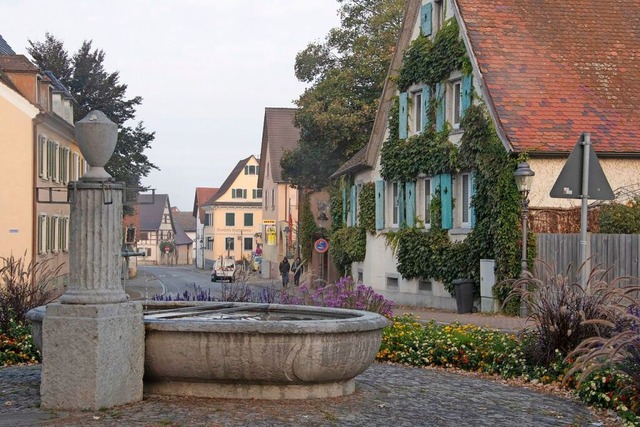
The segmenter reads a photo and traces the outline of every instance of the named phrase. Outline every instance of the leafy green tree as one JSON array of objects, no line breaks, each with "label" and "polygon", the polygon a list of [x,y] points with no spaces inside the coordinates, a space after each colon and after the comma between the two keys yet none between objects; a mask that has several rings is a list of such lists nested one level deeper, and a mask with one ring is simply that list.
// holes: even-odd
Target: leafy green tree
[{"label": "leafy green tree", "polygon": [[296,56],[295,71],[298,80],[312,84],[296,101],[299,111],[296,116],[296,124],[301,130],[301,140],[297,149],[285,153],[281,163],[284,177],[293,184],[309,188],[321,188],[327,185],[329,176],[342,164],[365,145],[371,132],[384,82],[401,24],[404,0],[338,0],[341,27],[332,29],[326,37],[324,43],[311,43]]},{"label": "leafy green tree", "polygon": [[142,177],[148,176],[152,169],[158,169],[143,152],[151,145],[155,137],[155,132],[148,132],[141,121],[134,127],[127,125],[128,121],[135,119],[136,107],[141,104],[142,98],[138,96],[130,99],[126,97],[127,85],[119,82],[119,71],[108,73],[104,68],[105,52],[99,49],[92,49],[92,41],[85,41],[71,59],[62,42],[49,33],[45,33],[45,40],[41,42],[29,40],[28,52],[41,70],[51,70],[67,88],[77,101],[74,110],[74,122],[82,119],[91,110],[101,110],[113,121],[119,125],[118,143],[114,154],[105,168],[117,181],[122,181],[132,186],[140,186]]}]

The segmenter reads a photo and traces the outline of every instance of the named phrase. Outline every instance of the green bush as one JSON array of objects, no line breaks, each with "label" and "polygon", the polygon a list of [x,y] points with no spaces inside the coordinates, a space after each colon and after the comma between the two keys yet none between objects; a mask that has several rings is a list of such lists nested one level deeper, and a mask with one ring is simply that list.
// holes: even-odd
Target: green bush
[{"label": "green bush", "polygon": [[601,233],[620,234],[636,234],[640,233],[640,205],[639,200],[634,200],[628,205],[617,203],[606,204],[601,206],[598,215],[599,228]]}]

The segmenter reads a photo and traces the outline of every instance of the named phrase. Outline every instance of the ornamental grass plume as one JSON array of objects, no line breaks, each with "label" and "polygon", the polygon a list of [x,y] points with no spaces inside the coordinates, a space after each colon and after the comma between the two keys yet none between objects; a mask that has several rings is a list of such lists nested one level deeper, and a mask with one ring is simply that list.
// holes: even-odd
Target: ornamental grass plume
[{"label": "ornamental grass plume", "polygon": [[[571,375],[580,373],[578,380],[579,387],[595,370],[608,369],[628,379],[626,387],[633,391],[632,396],[640,397],[640,287],[636,284],[628,284],[624,287],[612,286],[603,292],[603,309],[606,313],[606,318],[584,319],[583,324],[596,328],[599,332],[606,331],[595,336],[584,339],[567,357],[576,359],[569,373]],[[640,398],[635,403],[634,413],[639,409]]]},{"label": "ornamental grass plume", "polygon": [[[569,280],[570,265],[564,274],[556,274],[553,267],[546,263],[539,261],[543,271],[535,273],[535,277],[527,272],[524,277],[514,281],[513,290],[504,302],[505,305],[513,298],[520,297],[527,308],[533,325],[521,333],[528,338],[526,352],[527,356],[534,364],[545,365],[552,363],[557,357],[556,350],[564,358],[586,339],[599,336],[609,337],[612,329],[606,321],[613,321],[609,307],[612,291],[617,289],[623,278],[608,283],[603,279],[608,272],[595,268],[590,271],[584,287],[577,282]],[[578,271],[578,275],[585,269],[583,264]],[[601,320],[605,323],[595,323],[594,320]]]},{"label": "ornamental grass plume", "polygon": [[25,323],[25,315],[28,310],[50,302],[55,296],[55,291],[51,285],[52,280],[57,277],[63,265],[61,264],[54,268],[50,266],[50,260],[39,261],[32,259],[29,263],[25,263],[26,251],[22,258],[16,258],[12,255],[8,257],[0,257],[0,331],[8,331],[10,324],[14,321],[20,324]]}]

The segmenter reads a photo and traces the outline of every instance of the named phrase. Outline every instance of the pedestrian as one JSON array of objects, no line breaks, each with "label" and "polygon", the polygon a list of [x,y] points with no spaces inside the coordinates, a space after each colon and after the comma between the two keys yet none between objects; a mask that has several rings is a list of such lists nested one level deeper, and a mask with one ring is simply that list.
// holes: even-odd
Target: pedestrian
[{"label": "pedestrian", "polygon": [[291,267],[291,270],[294,274],[294,284],[295,286],[299,286],[300,277],[303,271],[303,267],[302,262],[300,257],[298,256],[295,260]]},{"label": "pedestrian", "polygon": [[285,256],[282,262],[280,263],[279,268],[282,278],[282,284],[284,288],[288,285],[289,279],[290,265],[288,260],[286,256]]},{"label": "pedestrian", "polygon": [[255,251],[255,255],[258,256],[262,256],[262,249],[260,245],[261,244],[257,244],[257,247]]}]

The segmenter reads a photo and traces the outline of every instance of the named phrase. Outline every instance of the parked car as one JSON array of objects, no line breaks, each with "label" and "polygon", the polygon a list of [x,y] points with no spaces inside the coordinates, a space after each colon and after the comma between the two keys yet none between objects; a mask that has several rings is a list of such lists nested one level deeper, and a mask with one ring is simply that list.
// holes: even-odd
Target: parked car
[{"label": "parked car", "polygon": [[230,282],[234,282],[235,268],[235,261],[231,258],[224,258],[224,261],[221,257],[214,262],[214,264],[211,276],[211,281],[214,282],[219,280],[222,281],[228,280]]}]

